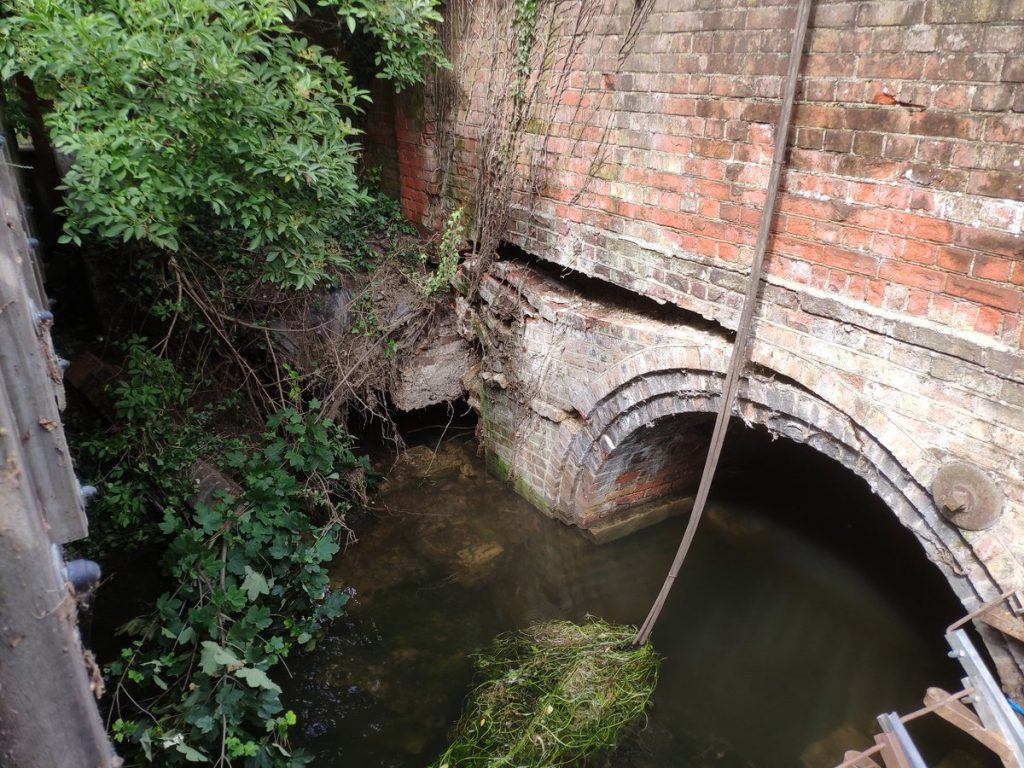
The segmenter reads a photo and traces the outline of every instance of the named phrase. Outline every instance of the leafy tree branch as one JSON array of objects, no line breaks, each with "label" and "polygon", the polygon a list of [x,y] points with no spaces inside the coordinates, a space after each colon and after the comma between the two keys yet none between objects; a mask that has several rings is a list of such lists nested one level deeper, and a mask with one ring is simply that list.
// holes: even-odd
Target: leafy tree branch
[{"label": "leafy tree branch", "polygon": [[[191,239],[215,240],[230,265],[255,263],[262,277],[283,286],[306,287],[325,277],[327,267],[345,262],[330,245],[361,198],[356,172],[358,131],[352,124],[368,94],[355,85],[345,62],[295,32],[295,14],[309,11],[304,4],[267,0],[12,0],[0,22],[1,77],[25,75],[53,106],[45,119],[55,147],[74,161],[65,176],[65,240],[80,243],[85,236],[149,243],[163,251],[175,251]],[[352,31],[360,30],[376,41],[375,64],[400,87],[419,81],[430,66],[446,64],[435,31],[437,0],[319,0]]]}]

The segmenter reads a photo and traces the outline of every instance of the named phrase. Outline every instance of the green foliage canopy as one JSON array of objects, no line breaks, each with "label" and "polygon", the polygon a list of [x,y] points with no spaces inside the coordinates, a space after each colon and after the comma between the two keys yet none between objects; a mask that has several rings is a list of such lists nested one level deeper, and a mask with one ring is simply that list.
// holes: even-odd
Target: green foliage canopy
[{"label": "green foliage canopy", "polygon": [[[285,0],[10,0],[0,21],[0,76],[26,75],[53,107],[45,119],[55,147],[74,160],[64,179],[67,221],[64,238],[79,244],[85,235],[141,241],[171,252],[183,249],[201,233],[205,242],[216,240],[231,267],[249,266],[259,259],[262,276],[283,286],[305,287],[316,282],[339,256],[331,241],[361,196],[356,178],[357,130],[351,121],[368,95],[354,83],[345,63],[294,31],[295,14],[308,12],[307,6]],[[370,36],[376,43],[375,64],[399,87],[418,81],[428,66],[446,63],[433,25],[440,20],[436,0],[319,0],[348,30]]]}]

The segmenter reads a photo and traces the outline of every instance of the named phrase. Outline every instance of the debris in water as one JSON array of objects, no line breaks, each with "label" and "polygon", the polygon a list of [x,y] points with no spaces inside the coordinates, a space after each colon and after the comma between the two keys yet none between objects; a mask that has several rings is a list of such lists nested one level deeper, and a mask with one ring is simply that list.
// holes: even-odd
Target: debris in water
[{"label": "debris in water", "polygon": [[500,636],[476,660],[480,682],[471,694],[465,712],[451,732],[451,744],[430,768],[462,768],[487,764],[542,768],[573,765],[592,755],[615,748],[630,725],[642,719],[655,686],[660,661],[649,642],[637,648],[632,647],[636,629],[589,618],[583,625],[557,620]]}]

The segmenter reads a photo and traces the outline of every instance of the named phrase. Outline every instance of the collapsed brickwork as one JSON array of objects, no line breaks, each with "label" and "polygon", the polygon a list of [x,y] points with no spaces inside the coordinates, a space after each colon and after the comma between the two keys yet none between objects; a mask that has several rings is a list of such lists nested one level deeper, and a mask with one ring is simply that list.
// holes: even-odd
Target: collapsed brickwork
[{"label": "collapsed brickwork", "polygon": [[[399,101],[395,124],[404,209],[416,221],[436,227],[446,206],[479,206],[481,157],[494,148],[487,119],[502,61],[529,61],[529,115],[512,150],[518,170],[505,239],[537,257],[691,312],[709,322],[657,324],[593,306],[582,311],[571,296],[502,264],[481,286],[485,305],[476,323],[485,350],[483,397],[486,444],[498,464],[539,507],[585,528],[628,516],[635,503],[673,492],[681,481],[658,462],[681,451],[683,439],[665,420],[714,408],[730,335],[737,321],[774,145],[773,129],[794,16],[793,2],[606,0],[588,14],[584,2],[540,3],[533,36],[492,33],[515,15],[512,0],[449,4],[460,12],[453,73],[457,97],[435,110],[436,88]],[[754,342],[738,415],[819,449],[867,479],[918,538],[967,606],[1024,584],[1024,289],[1024,0],[907,0],[876,2],[818,0],[813,11]],[[939,467],[953,460],[969,461],[997,480],[1006,495],[1002,517],[992,529],[962,532],[939,516],[928,490]],[[1005,679],[1018,679],[1023,656],[1001,645],[997,655]],[[518,58],[506,49],[527,39],[531,55]]]}]

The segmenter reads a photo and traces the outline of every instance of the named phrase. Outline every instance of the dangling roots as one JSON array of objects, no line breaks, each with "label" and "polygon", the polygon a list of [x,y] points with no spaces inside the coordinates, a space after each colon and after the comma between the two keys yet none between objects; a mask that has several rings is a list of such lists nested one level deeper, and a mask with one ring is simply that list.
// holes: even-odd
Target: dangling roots
[{"label": "dangling roots", "polygon": [[452,731],[450,746],[430,768],[462,768],[503,765],[527,768],[543,768],[574,765],[595,754],[615,749],[629,726],[643,719],[656,683],[660,661],[649,643],[634,649],[630,644],[637,630],[590,618],[582,625],[557,620],[501,636],[478,657],[476,665],[481,681],[471,695],[464,714]]}]

